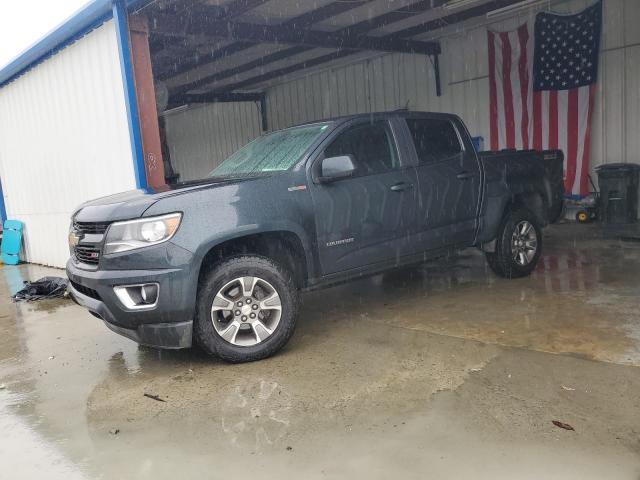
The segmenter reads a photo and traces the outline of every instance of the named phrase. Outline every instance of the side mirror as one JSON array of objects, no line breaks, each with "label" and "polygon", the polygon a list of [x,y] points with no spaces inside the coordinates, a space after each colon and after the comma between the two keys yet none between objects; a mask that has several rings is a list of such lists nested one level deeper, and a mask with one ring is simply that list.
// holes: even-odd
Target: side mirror
[{"label": "side mirror", "polygon": [[352,155],[340,155],[342,156],[327,157],[322,160],[321,169],[321,176],[317,178],[319,183],[329,183],[334,181],[352,176],[356,169],[354,159]]}]

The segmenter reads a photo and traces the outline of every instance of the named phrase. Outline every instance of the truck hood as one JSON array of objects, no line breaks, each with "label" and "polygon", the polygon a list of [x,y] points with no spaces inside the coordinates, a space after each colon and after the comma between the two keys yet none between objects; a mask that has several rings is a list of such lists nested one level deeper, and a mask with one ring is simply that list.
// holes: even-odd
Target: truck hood
[{"label": "truck hood", "polygon": [[138,189],[98,198],[81,204],[76,210],[73,215],[76,221],[83,222],[108,222],[138,218],[142,216],[146,210],[159,200],[172,196],[181,195],[194,191],[221,187],[222,186],[251,180],[256,178],[254,177],[243,179],[209,179],[183,183],[171,186],[164,186],[157,188]]}]

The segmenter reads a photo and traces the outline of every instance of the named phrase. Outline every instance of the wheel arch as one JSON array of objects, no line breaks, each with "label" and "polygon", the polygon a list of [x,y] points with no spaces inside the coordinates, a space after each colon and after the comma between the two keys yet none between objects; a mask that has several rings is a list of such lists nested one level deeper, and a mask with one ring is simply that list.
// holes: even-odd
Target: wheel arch
[{"label": "wheel arch", "polygon": [[243,254],[250,254],[263,256],[281,264],[292,272],[297,286],[301,289],[305,287],[311,274],[309,259],[307,255],[308,247],[303,240],[297,233],[290,230],[270,230],[250,233],[239,233],[216,243],[208,245],[203,251],[198,276],[199,280],[211,270],[220,261],[231,256]]},{"label": "wheel arch", "polygon": [[535,216],[536,220],[541,227],[547,225],[548,221],[546,213],[546,205],[541,193],[529,192],[531,193],[526,193],[514,195],[509,205],[510,209],[524,208],[530,211]]},{"label": "wheel arch", "polygon": [[546,213],[546,209],[544,201],[540,193],[530,192],[505,196],[498,200],[497,196],[493,198],[488,203],[476,244],[485,252],[493,252],[495,249],[495,243],[498,230],[504,218],[509,212],[519,208],[525,208],[531,212],[541,227],[547,225]]}]

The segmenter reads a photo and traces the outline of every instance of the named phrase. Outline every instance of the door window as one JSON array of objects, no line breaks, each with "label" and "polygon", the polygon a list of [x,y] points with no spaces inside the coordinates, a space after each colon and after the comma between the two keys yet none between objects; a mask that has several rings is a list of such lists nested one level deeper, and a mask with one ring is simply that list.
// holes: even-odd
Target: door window
[{"label": "door window", "polygon": [[421,164],[427,164],[436,163],[449,158],[461,152],[462,150],[457,133],[451,122],[447,120],[435,119],[407,119],[406,121],[414,142],[417,155]]},{"label": "door window", "polygon": [[376,122],[353,126],[340,133],[324,151],[325,158],[343,155],[353,155],[356,167],[355,176],[362,176],[382,173],[399,168],[399,160],[391,132],[387,122]]}]

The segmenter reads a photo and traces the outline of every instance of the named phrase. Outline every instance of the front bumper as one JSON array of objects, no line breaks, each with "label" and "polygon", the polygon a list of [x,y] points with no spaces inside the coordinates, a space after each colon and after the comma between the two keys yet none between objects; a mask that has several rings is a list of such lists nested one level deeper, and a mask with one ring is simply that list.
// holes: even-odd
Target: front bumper
[{"label": "front bumper", "polygon": [[[113,331],[144,345],[170,349],[189,348],[192,343],[192,326],[193,310],[191,280],[188,269],[134,270],[102,270],[89,271],[78,268],[70,259],[66,269],[69,280],[69,293],[76,302],[104,321],[107,327]],[[153,309],[137,310],[130,310],[123,306],[113,291],[113,286],[144,283],[157,282],[160,286],[160,294],[156,305]]]}]

